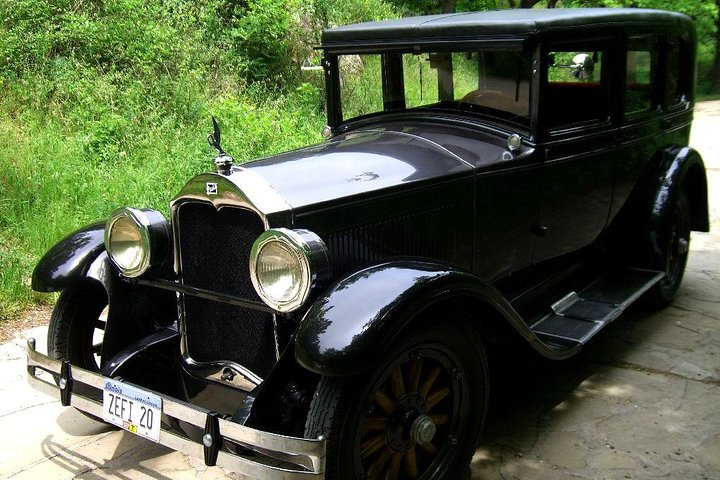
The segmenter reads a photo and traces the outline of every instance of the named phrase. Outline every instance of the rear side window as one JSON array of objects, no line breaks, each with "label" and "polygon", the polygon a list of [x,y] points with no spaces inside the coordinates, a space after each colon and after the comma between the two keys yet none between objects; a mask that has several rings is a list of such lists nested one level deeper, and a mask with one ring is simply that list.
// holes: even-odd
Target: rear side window
[{"label": "rear side window", "polygon": [[681,39],[675,38],[669,40],[667,44],[667,51],[666,55],[667,59],[667,67],[664,97],[666,107],[679,104],[687,100],[689,92],[687,86],[689,82],[688,78],[692,67],[687,64],[690,56],[687,52],[685,43]]},{"label": "rear side window", "polygon": [[626,81],[624,99],[624,112],[629,115],[653,110],[655,106],[654,95],[655,87],[658,77],[658,55],[657,42],[656,38],[640,37],[630,37],[628,41],[628,47],[626,53]]}]

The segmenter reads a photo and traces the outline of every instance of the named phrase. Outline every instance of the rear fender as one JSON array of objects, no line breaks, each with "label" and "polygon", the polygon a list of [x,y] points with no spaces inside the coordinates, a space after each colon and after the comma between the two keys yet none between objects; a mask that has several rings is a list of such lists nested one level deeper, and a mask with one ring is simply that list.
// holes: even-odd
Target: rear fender
[{"label": "rear fender", "polygon": [[[337,282],[315,301],[301,321],[296,333],[295,346],[296,360],[306,369],[327,376],[355,375],[371,368],[408,324],[426,308],[452,298],[472,299],[492,308],[540,353],[551,358],[563,358],[575,352],[560,352],[547,347],[529,329],[523,320],[502,295],[490,285],[474,275],[450,266],[418,261],[403,261],[378,265],[357,272]],[[437,322],[440,327],[447,319],[438,317]]]},{"label": "rear fender", "polygon": [[685,191],[690,202],[692,231],[709,232],[709,222],[707,192],[707,182],[703,160],[699,153],[691,147],[677,147],[667,149],[662,152],[660,171],[652,200],[652,207],[649,225],[649,239],[653,256],[652,260],[656,267],[664,269],[664,247],[667,243],[666,232],[668,232],[676,202],[681,191]]}]

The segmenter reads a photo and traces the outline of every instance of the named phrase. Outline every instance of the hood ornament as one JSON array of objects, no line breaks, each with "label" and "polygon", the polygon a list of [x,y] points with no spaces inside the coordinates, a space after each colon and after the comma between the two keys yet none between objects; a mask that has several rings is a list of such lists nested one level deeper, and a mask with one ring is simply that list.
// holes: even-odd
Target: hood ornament
[{"label": "hood ornament", "polygon": [[214,163],[217,173],[225,175],[230,175],[234,161],[233,158],[224,151],[221,146],[221,135],[220,128],[214,116],[211,116],[213,124],[213,133],[209,134],[207,138],[209,144],[218,151],[218,156],[214,158]]}]

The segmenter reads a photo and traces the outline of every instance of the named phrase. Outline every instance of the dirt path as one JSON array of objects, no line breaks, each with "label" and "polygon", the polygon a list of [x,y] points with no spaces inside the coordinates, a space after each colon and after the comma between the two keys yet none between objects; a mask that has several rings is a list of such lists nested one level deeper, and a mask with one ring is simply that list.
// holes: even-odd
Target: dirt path
[{"label": "dirt path", "polygon": [[11,320],[7,320],[0,322],[0,344],[10,340],[19,332],[47,324],[52,311],[52,305],[37,305],[21,313],[18,317]]}]

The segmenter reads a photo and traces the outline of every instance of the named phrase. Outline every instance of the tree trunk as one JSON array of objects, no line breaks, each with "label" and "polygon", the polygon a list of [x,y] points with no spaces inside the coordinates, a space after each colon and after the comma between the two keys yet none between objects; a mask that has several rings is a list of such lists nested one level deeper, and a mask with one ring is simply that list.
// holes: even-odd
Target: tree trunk
[{"label": "tree trunk", "polygon": [[711,74],[713,88],[716,92],[720,92],[720,0],[715,0],[716,8],[715,29],[716,27],[715,36],[715,52],[713,66]]},{"label": "tree trunk", "polygon": [[442,13],[454,13],[456,9],[456,0],[444,0],[442,4]]}]

